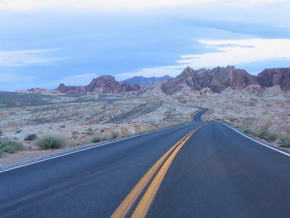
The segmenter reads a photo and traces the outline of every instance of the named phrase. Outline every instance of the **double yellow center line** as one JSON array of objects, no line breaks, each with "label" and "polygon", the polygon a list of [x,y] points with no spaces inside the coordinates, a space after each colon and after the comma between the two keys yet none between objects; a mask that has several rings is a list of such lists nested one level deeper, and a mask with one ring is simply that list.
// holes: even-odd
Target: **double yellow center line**
[{"label": "double yellow center line", "polygon": [[111,218],[121,218],[125,217],[133,206],[137,199],[141,194],[148,185],[148,187],[146,191],[141,199],[137,205],[131,217],[136,218],[140,218],[145,217],[164,178],[169,168],[175,157],[180,150],[188,140],[199,128],[198,129],[194,129],[187,134],[179,141],[170,148],[146,173],[132,190],[121,203],[112,215]]}]

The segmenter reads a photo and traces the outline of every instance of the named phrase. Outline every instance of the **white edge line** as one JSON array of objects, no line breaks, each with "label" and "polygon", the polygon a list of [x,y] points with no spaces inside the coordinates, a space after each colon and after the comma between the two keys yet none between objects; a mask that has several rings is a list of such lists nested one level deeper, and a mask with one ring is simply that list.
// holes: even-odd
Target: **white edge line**
[{"label": "white edge line", "polygon": [[283,151],[271,146],[266,144],[251,137],[250,137],[247,135],[243,133],[232,127],[227,124],[221,123],[224,125],[238,133],[243,136],[255,142],[268,148],[278,152],[287,156],[290,157],[290,154],[286,152]]},{"label": "white edge line", "polygon": [[32,165],[43,162],[47,161],[61,157],[66,156],[77,153],[92,149],[93,149],[118,142],[125,141],[134,138],[142,136],[165,131],[171,129],[177,128],[182,126],[189,125],[187,124],[179,126],[171,127],[159,130],[146,133],[140,134],[134,136],[126,137],[128,138],[123,138],[111,141],[100,144],[95,145],[73,151],[68,152],[50,157],[42,159],[24,164],[2,170],[0,170],[0,174],[3,173],[17,169]]}]

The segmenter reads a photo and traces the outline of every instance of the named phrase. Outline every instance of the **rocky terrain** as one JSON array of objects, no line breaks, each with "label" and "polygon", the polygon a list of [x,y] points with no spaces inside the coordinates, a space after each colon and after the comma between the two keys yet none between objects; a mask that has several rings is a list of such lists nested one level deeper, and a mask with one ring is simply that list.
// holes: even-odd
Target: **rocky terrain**
[{"label": "rocky terrain", "polygon": [[208,88],[205,88],[199,91],[194,95],[183,95],[191,90],[184,91],[184,94],[179,93],[170,97],[184,103],[184,105],[191,105],[196,104],[210,109],[206,116],[206,119],[223,121],[234,124],[236,126],[259,130],[266,130],[273,133],[286,136],[290,135],[290,93],[286,93],[281,90],[279,86],[264,89],[256,85],[252,85],[240,90],[235,90],[228,88],[219,93],[215,93]]},{"label": "rocky terrain", "polygon": [[[21,163],[50,155],[56,151],[51,150],[43,151],[37,144],[37,139],[47,136],[61,136],[67,142],[67,146],[60,150],[66,151],[68,148],[75,149],[79,146],[101,141],[131,136],[181,124],[190,121],[192,117],[198,109],[194,106],[182,105],[172,105],[157,98],[153,97],[140,97],[108,94],[98,95],[100,94],[80,95],[49,95],[18,93],[0,93],[0,105],[2,100],[1,96],[8,96],[9,101],[2,102],[0,109],[0,152],[1,150],[1,142],[6,140],[19,142],[23,145],[23,149],[15,154],[0,153],[0,169],[4,167],[11,166],[11,163]],[[10,101],[19,103],[12,105]],[[19,97],[23,101],[18,101]]]},{"label": "rocky terrain", "polygon": [[275,68],[273,69],[267,69],[260,73],[257,77],[258,84],[262,87],[267,87],[280,86],[280,88],[284,91],[289,91],[290,89],[290,68]]},{"label": "rocky terrain", "polygon": [[216,93],[220,93],[227,88],[230,88],[234,90],[241,89],[245,88],[250,85],[258,85],[262,87],[262,88],[271,87],[278,85],[284,91],[290,91],[290,68],[271,69],[267,69],[260,73],[256,76],[250,74],[244,70],[240,69],[237,69],[233,66],[228,66],[226,67],[219,67],[212,69],[206,69],[194,70],[190,67],[188,67],[179,75],[175,78],[173,78],[162,84],[161,88],[164,93],[169,94],[173,94],[178,92],[187,87],[194,91],[198,91],[204,88],[208,88]]},{"label": "rocky terrain", "polygon": [[256,77],[248,73],[244,70],[237,69],[234,67],[229,66],[225,68],[218,67],[211,70],[209,69],[193,70],[192,68],[188,67],[178,76],[162,84],[162,91],[167,94],[173,94],[180,91],[184,88],[189,87],[194,91],[200,90],[204,88],[210,88],[214,92],[220,93],[220,92],[229,87],[233,89],[239,89],[247,87],[249,85],[256,83]]},{"label": "rocky terrain", "polygon": [[[102,140],[108,140],[132,135],[189,122],[194,114],[198,111],[198,107],[209,108],[209,112],[205,115],[204,119],[222,121],[239,127],[270,132],[277,135],[286,137],[290,135],[290,68],[272,69],[267,69],[255,76],[250,74],[244,70],[229,66],[210,69],[193,70],[189,66],[179,75],[162,83],[158,83],[147,87],[118,82],[111,76],[103,76],[95,79],[86,86],[68,86],[61,84],[56,90],[32,89],[16,93],[8,92],[0,92],[0,142],[4,139],[14,140],[23,144],[25,150],[13,155],[2,155],[1,161],[14,159],[15,155],[23,154],[27,159],[45,154],[29,137],[34,136],[38,138],[47,135],[60,135],[67,140],[70,148]],[[99,139],[94,141],[95,136]]]},{"label": "rocky terrain", "polygon": [[164,101],[176,104],[181,103],[185,105],[205,107],[210,109],[205,118],[209,120],[216,120],[226,122],[241,128],[245,128],[257,131],[265,131],[283,137],[289,137],[290,133],[290,68],[267,69],[263,71],[256,76],[250,74],[244,70],[236,68],[232,66],[226,67],[219,67],[212,69],[206,69],[194,70],[188,67],[178,76],[163,83],[147,89],[142,95],[145,96],[157,96]]}]

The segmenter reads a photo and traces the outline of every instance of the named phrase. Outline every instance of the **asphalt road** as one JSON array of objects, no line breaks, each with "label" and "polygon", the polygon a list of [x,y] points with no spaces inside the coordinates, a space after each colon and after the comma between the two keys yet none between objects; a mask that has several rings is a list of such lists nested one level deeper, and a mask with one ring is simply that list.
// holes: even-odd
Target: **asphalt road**
[{"label": "asphalt road", "polygon": [[212,217],[231,218],[238,217],[245,218],[249,217],[258,218],[290,218],[290,157],[270,149],[247,138],[220,123],[200,121],[201,116],[207,109],[202,109],[191,124],[119,141],[99,147],[12,170],[0,174],[0,217],[10,217],[39,218],[50,217],[55,218],[92,217],[96,218],[109,217],[161,217],[168,218],[187,217]]}]

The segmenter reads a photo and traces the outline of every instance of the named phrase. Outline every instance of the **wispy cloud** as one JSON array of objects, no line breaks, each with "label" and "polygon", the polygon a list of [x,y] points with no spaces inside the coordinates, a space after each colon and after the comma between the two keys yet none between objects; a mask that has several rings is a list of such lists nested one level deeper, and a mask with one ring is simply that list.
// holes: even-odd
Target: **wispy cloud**
[{"label": "wispy cloud", "polygon": [[13,67],[30,65],[48,63],[63,60],[66,58],[52,57],[47,55],[49,54],[58,50],[59,49],[41,49],[39,50],[26,50],[6,51],[0,51],[0,67]]},{"label": "wispy cloud", "polygon": [[61,0],[63,1],[55,0],[2,0],[0,3],[0,10],[14,10],[18,11],[37,10],[49,9],[64,10],[80,10],[84,9],[89,10],[96,10],[100,11],[107,10],[135,9],[151,8],[168,7],[187,4],[193,1],[188,0],[137,0],[139,1],[133,0]]},{"label": "wispy cloud", "polygon": [[[95,77],[105,74],[113,74],[120,80],[136,75],[153,76],[168,74],[174,76],[180,73],[185,66],[189,65],[195,68],[234,65],[256,72],[266,67],[273,67],[286,66],[289,59],[289,42],[290,36],[289,15],[290,0],[239,0],[235,1],[225,0],[56,0],[0,0],[0,80],[9,82],[0,84],[0,89],[12,89],[12,87],[38,87],[55,88],[59,83],[63,82],[68,85],[84,85],[88,83]],[[27,80],[26,76],[32,75],[37,78]],[[60,50],[42,48],[62,48]]]},{"label": "wispy cloud", "polygon": [[[116,76],[120,79],[128,78],[135,75],[152,76],[161,76],[166,74],[168,75],[175,76],[179,74],[186,66],[190,66],[196,69],[203,68],[207,68],[219,66],[251,64],[257,62],[264,62],[269,61],[269,67],[271,67],[272,60],[289,60],[289,66],[290,64],[290,39],[247,39],[245,40],[199,40],[199,42],[205,45],[205,46],[216,50],[215,52],[209,52],[201,54],[182,55],[180,59],[176,61],[177,65],[148,68],[141,69],[140,71],[128,73],[121,73]],[[261,71],[263,69],[257,69]]]},{"label": "wispy cloud", "polygon": [[[183,55],[177,63],[190,65],[194,67],[208,67],[230,65],[235,65],[271,59],[286,58],[290,58],[290,39],[247,39],[245,40],[200,40],[201,43],[210,48],[215,48],[220,52],[200,54],[187,55]],[[220,46],[228,43],[229,46],[222,47]],[[231,44],[234,46],[230,46]]]},{"label": "wispy cloud", "polygon": [[267,4],[283,2],[287,2],[287,0],[239,0],[235,1],[223,0],[136,0],[71,0],[61,0],[63,1],[55,0],[2,0],[0,3],[0,10],[4,11],[11,10],[15,11],[48,10],[52,9],[55,10],[86,10],[109,11],[114,11],[144,9],[167,8],[179,6],[196,6],[208,4],[221,4],[225,6],[250,7],[248,6],[263,4]]}]

